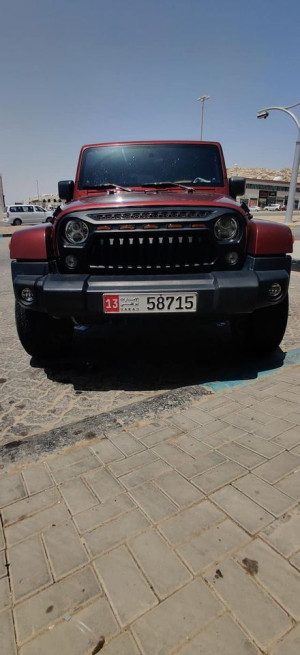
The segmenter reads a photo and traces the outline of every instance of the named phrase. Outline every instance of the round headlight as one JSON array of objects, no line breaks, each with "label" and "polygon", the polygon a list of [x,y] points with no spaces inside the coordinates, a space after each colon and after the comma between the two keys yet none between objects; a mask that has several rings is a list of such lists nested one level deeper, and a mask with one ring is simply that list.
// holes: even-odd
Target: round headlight
[{"label": "round headlight", "polygon": [[215,235],[218,240],[230,240],[235,239],[238,233],[239,224],[236,218],[230,215],[226,215],[219,218],[216,222],[214,228]]},{"label": "round headlight", "polygon": [[67,222],[65,228],[65,235],[68,241],[73,244],[80,244],[84,243],[87,239],[89,234],[89,230],[87,225],[82,221],[78,219],[72,219]]}]

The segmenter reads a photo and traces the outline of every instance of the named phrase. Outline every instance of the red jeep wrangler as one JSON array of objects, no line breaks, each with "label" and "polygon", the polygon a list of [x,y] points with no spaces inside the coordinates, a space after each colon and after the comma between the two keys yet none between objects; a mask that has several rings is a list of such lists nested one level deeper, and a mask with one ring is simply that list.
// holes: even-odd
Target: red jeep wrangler
[{"label": "red jeep wrangler", "polygon": [[92,324],[126,317],[131,321],[138,315],[149,321],[150,315],[160,315],[169,323],[176,314],[185,319],[230,320],[235,341],[253,351],[264,353],[274,350],[280,343],[285,331],[288,314],[288,290],[291,264],[292,234],[287,226],[252,219],[248,206],[235,200],[244,193],[245,180],[241,178],[227,178],[221,144],[210,142],[168,141],[164,142],[139,142],[86,145],[81,149],[75,182],[67,180],[59,183],[59,197],[66,201],[52,224],[44,224],[14,233],[11,242],[12,275],[16,302],[16,322],[19,338],[26,351],[33,356],[45,356],[56,353],[70,341],[75,324]]}]

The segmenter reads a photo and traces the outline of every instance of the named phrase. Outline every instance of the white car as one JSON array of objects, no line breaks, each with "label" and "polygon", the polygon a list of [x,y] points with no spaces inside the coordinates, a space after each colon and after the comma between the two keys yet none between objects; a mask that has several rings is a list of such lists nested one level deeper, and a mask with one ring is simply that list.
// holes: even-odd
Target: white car
[{"label": "white car", "polygon": [[259,206],[249,206],[250,213],[251,212],[261,211],[262,208]]},{"label": "white car", "polygon": [[272,204],[267,206],[266,205],[264,209],[268,211],[278,211],[282,208],[281,207],[280,203],[276,203]]},{"label": "white car", "polygon": [[10,205],[6,207],[6,212],[4,222],[8,223],[15,226],[23,224],[32,225],[46,222],[53,217],[53,211],[49,211],[40,206],[32,205],[24,205]]}]

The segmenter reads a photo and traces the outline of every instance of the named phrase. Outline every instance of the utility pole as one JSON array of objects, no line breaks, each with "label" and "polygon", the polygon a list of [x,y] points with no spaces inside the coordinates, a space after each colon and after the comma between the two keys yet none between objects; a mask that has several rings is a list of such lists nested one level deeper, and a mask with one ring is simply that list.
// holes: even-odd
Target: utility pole
[{"label": "utility pole", "polygon": [[204,95],[201,97],[197,98],[197,101],[199,101],[202,103],[201,118],[201,124],[200,135],[200,139],[202,142],[203,132],[204,112],[204,104],[206,100],[210,99],[210,96],[208,95]]},{"label": "utility pole", "polygon": [[269,115],[269,111],[278,110],[287,113],[294,121],[298,129],[298,132],[296,142],[294,158],[291,174],[290,184],[289,188],[288,201],[286,210],[285,223],[292,223],[293,217],[293,213],[295,201],[295,195],[297,183],[298,172],[300,161],[300,124],[298,120],[294,114],[289,110],[292,108],[300,105],[300,102],[291,105],[286,107],[280,107],[276,106],[272,107],[268,107],[259,111],[257,114],[257,119],[266,119]]},{"label": "utility pole", "polygon": [[3,190],[2,174],[0,174],[0,219],[2,222],[4,212],[5,204]]}]

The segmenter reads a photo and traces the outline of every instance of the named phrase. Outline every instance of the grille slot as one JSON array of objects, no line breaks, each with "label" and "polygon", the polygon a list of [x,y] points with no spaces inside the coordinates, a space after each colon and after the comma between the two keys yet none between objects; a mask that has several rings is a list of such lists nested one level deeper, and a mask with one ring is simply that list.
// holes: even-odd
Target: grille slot
[{"label": "grille slot", "polygon": [[108,212],[110,211],[89,213],[85,216],[95,221],[104,220],[108,221],[113,220],[130,222],[134,220],[137,221],[141,220],[154,221],[161,219],[168,221],[177,220],[195,220],[207,217],[212,213],[212,209],[196,209],[193,208],[189,209],[153,209],[116,211]]},{"label": "grille slot", "polygon": [[198,272],[213,262],[214,256],[209,230],[185,230],[177,233],[163,230],[149,234],[135,232],[130,234],[121,232],[95,234],[92,247],[88,255],[89,269],[102,274],[108,273],[131,274],[177,273],[182,271]]}]

